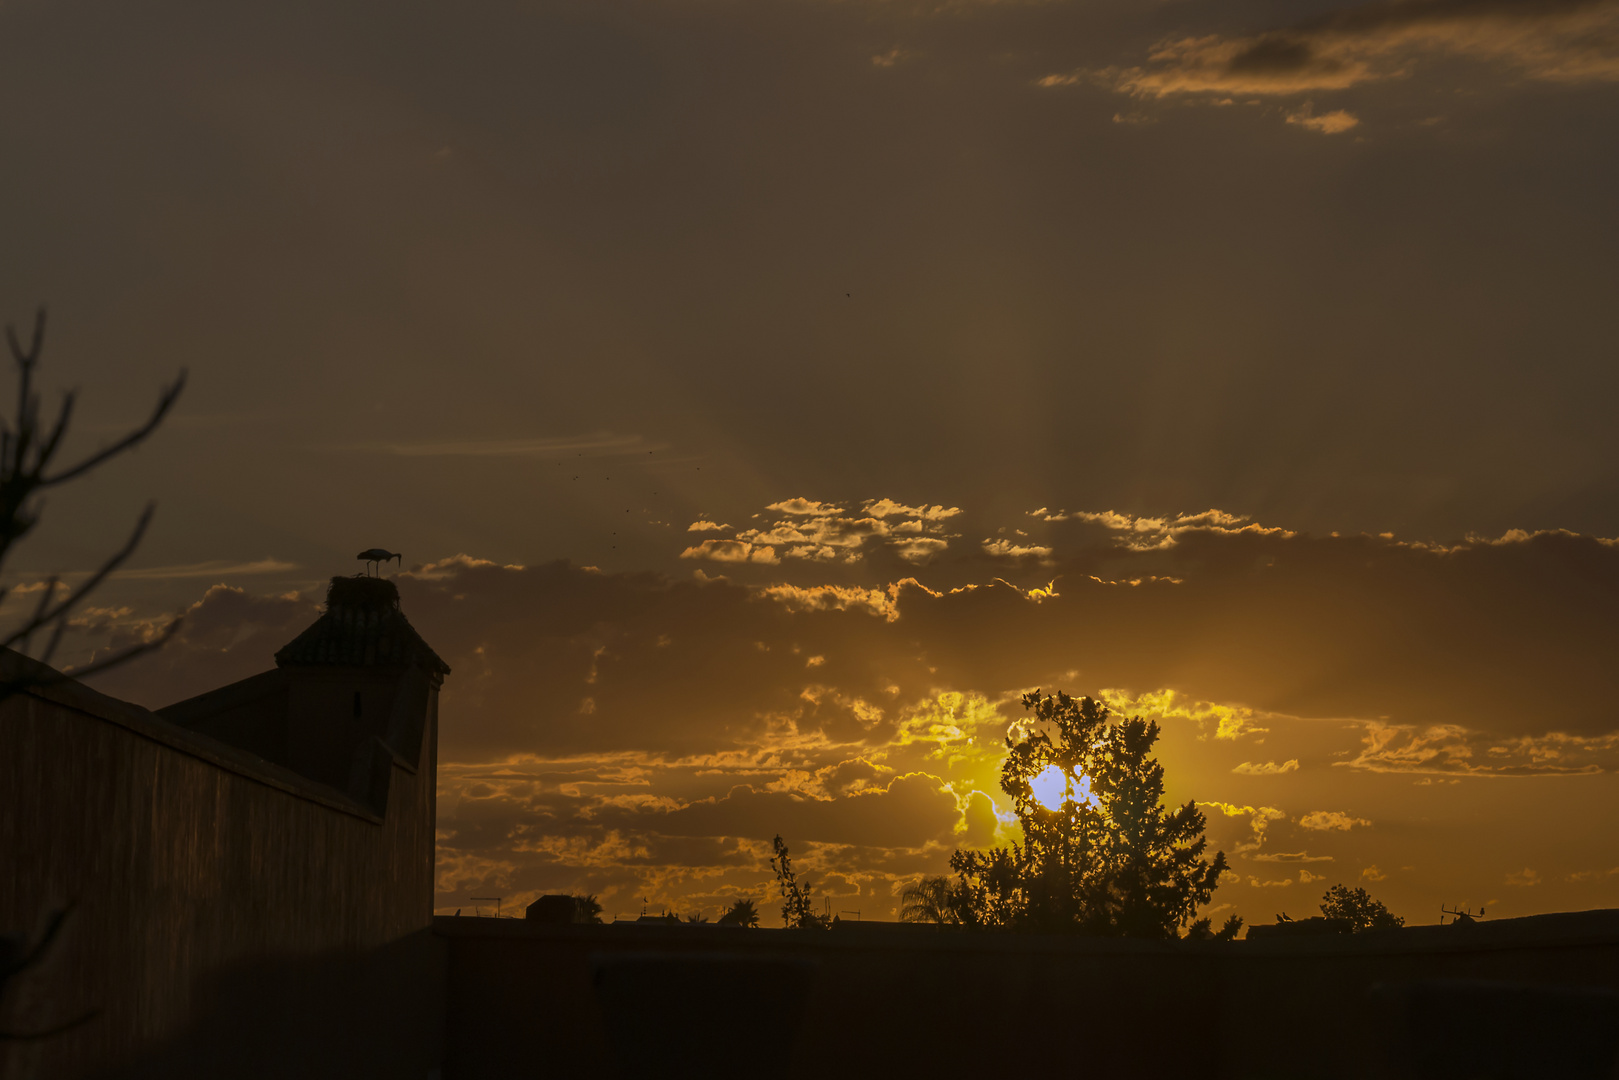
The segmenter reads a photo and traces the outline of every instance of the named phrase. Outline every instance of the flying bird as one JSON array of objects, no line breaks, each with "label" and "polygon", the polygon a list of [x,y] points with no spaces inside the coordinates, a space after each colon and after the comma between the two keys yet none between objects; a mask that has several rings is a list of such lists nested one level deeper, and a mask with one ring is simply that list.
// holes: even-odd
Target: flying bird
[{"label": "flying bird", "polygon": [[360,553],[355,557],[367,563],[369,569],[380,571],[379,564],[384,561],[399,560],[402,567],[402,554],[379,548],[371,548]]}]

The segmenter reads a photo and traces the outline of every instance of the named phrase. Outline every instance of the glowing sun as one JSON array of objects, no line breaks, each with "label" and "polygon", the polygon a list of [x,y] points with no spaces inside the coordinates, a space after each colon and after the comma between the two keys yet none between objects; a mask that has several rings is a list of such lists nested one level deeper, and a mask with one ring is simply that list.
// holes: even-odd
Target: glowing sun
[{"label": "glowing sun", "polygon": [[[1051,764],[1030,780],[1033,797],[1048,810],[1059,810],[1070,793],[1068,776],[1059,766]],[[1074,779],[1071,796],[1076,803],[1084,803],[1090,799],[1090,785],[1088,777],[1081,775]]]}]

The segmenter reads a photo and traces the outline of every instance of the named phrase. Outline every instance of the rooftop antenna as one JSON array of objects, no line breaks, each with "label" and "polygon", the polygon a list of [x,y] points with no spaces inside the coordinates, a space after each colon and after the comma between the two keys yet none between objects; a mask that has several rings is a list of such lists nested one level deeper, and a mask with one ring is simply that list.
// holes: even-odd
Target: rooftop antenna
[{"label": "rooftop antenna", "polygon": [[856,922],[860,921],[861,912],[857,909],[853,911],[845,909],[846,910],[841,910],[839,914],[849,914],[851,913],[856,915]]},{"label": "rooftop antenna", "polygon": [[402,554],[377,547],[360,552],[356,558],[367,563],[368,571],[372,572],[371,576],[377,576],[380,572],[380,563],[397,559],[402,568]]},{"label": "rooftop antenna", "polygon": [[1440,925],[1444,925],[1444,914],[1454,916],[1453,925],[1472,924],[1476,919],[1485,917],[1485,908],[1481,906],[1476,916],[1467,908],[1455,909],[1449,909],[1442,904]]},{"label": "rooftop antenna", "polygon": [[485,903],[494,903],[496,906],[496,919],[500,918],[500,905],[503,897],[485,897],[483,898],[469,898],[474,904]]}]

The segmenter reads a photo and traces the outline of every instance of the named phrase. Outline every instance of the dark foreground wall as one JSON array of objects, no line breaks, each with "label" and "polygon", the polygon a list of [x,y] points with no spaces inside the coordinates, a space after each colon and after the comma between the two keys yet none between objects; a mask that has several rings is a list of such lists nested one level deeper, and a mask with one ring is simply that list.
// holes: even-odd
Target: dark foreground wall
[{"label": "dark foreground wall", "polygon": [[189,1024],[159,1042],[147,1045],[136,1059],[96,1075],[96,1080],[428,1080],[440,1075],[444,1006],[444,942],[426,929],[369,951],[340,950],[312,956],[266,956],[230,963],[203,976],[194,986],[195,1009]]},{"label": "dark foreground wall", "polygon": [[[93,1010],[95,1018],[65,1034],[44,1040],[0,1041],[0,1077],[69,1080],[157,1053],[206,1053],[222,999],[253,1003],[234,1015],[238,1042],[254,1022],[280,1040],[297,1040],[302,1032],[290,1017],[316,1002],[308,987],[324,969],[338,985],[360,986],[399,957],[379,948],[426,928],[430,915],[433,838],[431,755],[425,777],[396,759],[381,813],[336,791],[140,709],[67,681],[0,701],[0,933],[39,934],[53,912],[72,907],[62,935],[40,966],[16,977],[0,999],[0,1030],[39,1031]],[[359,993],[347,995],[349,1014],[373,1036],[386,1028]],[[404,1025],[421,1036],[430,1055],[436,1015],[430,1011]],[[428,1002],[438,990],[430,980],[415,997]],[[300,1068],[280,1075],[320,1075]],[[431,716],[422,738],[434,736]]]},{"label": "dark foreground wall", "polygon": [[638,925],[546,926],[511,920],[437,918],[434,931],[448,944],[446,1079],[505,1080],[556,1075],[727,1077],[925,1076],[1290,1077],[1613,1077],[1619,1036],[1619,912],[1595,912],[1467,927],[1419,928],[1375,937],[1195,944],[1098,941],[956,934],[928,928],[842,926],[827,933]]}]

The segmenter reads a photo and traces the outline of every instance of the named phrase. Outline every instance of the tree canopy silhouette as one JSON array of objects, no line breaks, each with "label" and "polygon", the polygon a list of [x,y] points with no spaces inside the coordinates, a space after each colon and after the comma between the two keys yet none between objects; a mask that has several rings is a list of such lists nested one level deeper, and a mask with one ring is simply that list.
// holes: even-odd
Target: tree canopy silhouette
[{"label": "tree canopy silhouette", "polygon": [[1338,883],[1327,890],[1320,906],[1321,913],[1343,933],[1354,934],[1371,930],[1400,928],[1404,925],[1404,918],[1393,914],[1385,905],[1371,897],[1364,888],[1351,889]]},{"label": "tree canopy silhouette", "polygon": [[[1032,693],[1021,700],[1036,722],[1035,732],[1019,742],[1008,736],[1009,755],[1002,769],[1001,787],[1012,798],[1025,840],[987,851],[957,850],[949,863],[959,879],[949,893],[948,906],[955,919],[967,927],[1162,939],[1175,938],[1188,924],[1213,937],[1207,920],[1194,921],[1197,908],[1209,902],[1227,865],[1223,851],[1206,860],[1205,818],[1191,801],[1173,811],[1162,806],[1164,771],[1150,752],[1160,735],[1157,723],[1135,718],[1113,721],[1107,708],[1092,699]],[[1242,922],[1229,920],[1221,935],[1233,936]],[[927,910],[919,893],[917,912]]]}]

